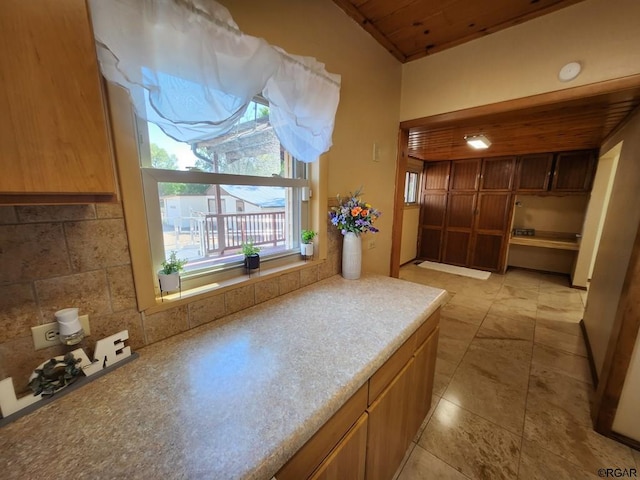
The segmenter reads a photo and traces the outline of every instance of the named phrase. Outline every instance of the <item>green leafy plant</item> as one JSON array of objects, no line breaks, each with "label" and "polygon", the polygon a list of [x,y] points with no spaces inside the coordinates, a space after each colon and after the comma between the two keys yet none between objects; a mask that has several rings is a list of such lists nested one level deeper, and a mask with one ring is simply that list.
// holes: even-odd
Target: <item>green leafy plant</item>
[{"label": "green leafy plant", "polygon": [[302,230],[301,234],[302,242],[302,243],[307,244],[312,243],[313,239],[317,234],[315,231],[311,230]]},{"label": "green leafy plant", "polygon": [[260,247],[254,245],[253,241],[249,241],[247,242],[242,244],[242,251],[245,256],[246,257],[257,254],[261,251]]},{"label": "green leafy plant", "polygon": [[76,359],[70,351],[63,358],[63,360],[51,359],[40,369],[35,369],[36,376],[30,381],[29,386],[35,395],[42,394],[44,398],[51,396],[59,389],[76,381],[81,371],[77,364],[82,361],[80,358]]},{"label": "green leafy plant", "polygon": [[176,250],[170,252],[169,259],[162,262],[162,268],[160,271],[160,273],[167,275],[174,273],[178,273],[183,270],[184,266],[188,261],[185,259],[178,259]]}]

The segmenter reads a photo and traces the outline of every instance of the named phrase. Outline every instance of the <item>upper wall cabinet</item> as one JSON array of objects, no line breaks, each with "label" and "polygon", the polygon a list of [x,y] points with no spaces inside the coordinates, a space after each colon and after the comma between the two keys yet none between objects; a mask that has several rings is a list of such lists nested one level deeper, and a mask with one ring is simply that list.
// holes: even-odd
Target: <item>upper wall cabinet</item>
[{"label": "upper wall cabinet", "polygon": [[520,192],[535,192],[546,191],[549,187],[553,163],[553,154],[533,154],[520,157],[518,161],[518,171],[516,181],[516,190]]},{"label": "upper wall cabinet", "polygon": [[578,151],[557,153],[554,160],[554,154],[538,154],[526,155],[519,158],[516,180],[516,191],[523,193],[534,192],[579,193],[584,193],[590,191],[595,172],[596,158],[593,151]]},{"label": "upper wall cabinet", "polygon": [[470,160],[460,160],[452,162],[451,167],[451,171],[449,187],[450,191],[476,191],[478,188],[480,173],[481,159],[472,159]]},{"label": "upper wall cabinet", "polygon": [[485,191],[510,191],[512,188],[516,157],[500,157],[484,159],[482,163],[482,172],[480,178],[480,190]]},{"label": "upper wall cabinet", "polygon": [[3,53],[0,59],[2,86],[0,91],[0,158],[3,173],[0,177],[0,203],[82,203],[94,201],[113,201],[116,197],[116,183],[105,107],[90,21],[85,0],[3,0],[0,4],[0,46]]},{"label": "upper wall cabinet", "polygon": [[578,151],[572,152],[557,153],[555,162],[553,178],[551,190],[558,192],[587,192],[591,190],[593,180],[595,173],[595,154],[591,151]]}]

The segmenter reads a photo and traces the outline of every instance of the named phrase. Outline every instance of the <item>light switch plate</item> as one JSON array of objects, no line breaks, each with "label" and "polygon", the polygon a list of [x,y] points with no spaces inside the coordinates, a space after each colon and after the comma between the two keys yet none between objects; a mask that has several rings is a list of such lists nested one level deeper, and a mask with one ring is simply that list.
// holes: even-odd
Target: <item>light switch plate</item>
[{"label": "light switch plate", "polygon": [[[53,322],[36,326],[31,328],[35,349],[35,350],[39,350],[60,344],[59,335],[59,326],[57,322]],[[84,331],[85,337],[90,335],[90,327],[88,315],[80,315],[78,318]]]}]

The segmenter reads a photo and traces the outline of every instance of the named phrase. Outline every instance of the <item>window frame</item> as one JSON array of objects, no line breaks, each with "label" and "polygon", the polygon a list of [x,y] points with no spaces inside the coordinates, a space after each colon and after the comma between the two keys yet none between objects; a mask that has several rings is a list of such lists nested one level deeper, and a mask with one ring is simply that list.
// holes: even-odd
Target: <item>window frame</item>
[{"label": "window frame", "polygon": [[[152,167],[150,143],[147,127],[147,121],[135,115],[136,135],[138,140],[139,166],[142,181],[146,212],[147,226],[152,264],[155,271],[159,270],[162,262],[167,256],[162,239],[163,233],[158,182],[206,184],[265,186],[278,186],[292,189],[292,203],[296,204],[291,221],[292,244],[290,249],[268,255],[261,255],[261,263],[267,265],[282,266],[296,261],[299,253],[298,248],[300,240],[299,235],[304,225],[308,225],[309,220],[308,203],[303,200],[303,189],[311,188],[307,165],[299,162],[286,153],[287,160],[298,165],[292,167],[295,174],[300,173],[301,178],[287,178],[206,172],[194,170],[167,170]],[[211,268],[205,271],[187,272],[181,274],[182,289],[190,289],[239,277],[245,274],[243,261],[235,260]],[[161,293],[158,286],[154,284],[157,297]],[[295,173],[295,170],[302,167],[303,171]]]},{"label": "window frame", "polygon": [[[405,181],[404,198],[404,202],[405,206],[410,206],[418,204],[419,197],[420,183],[420,173],[408,169],[405,173]],[[410,177],[415,175],[415,183],[414,181],[412,192],[409,192],[410,186]],[[414,198],[413,201],[409,200],[409,196],[408,193],[412,193]]]},{"label": "window frame", "polygon": [[110,132],[113,140],[114,168],[117,174],[119,189],[118,199],[121,203],[128,240],[132,274],[132,285],[137,305],[137,311],[150,314],[159,312],[225,292],[229,290],[279,276],[287,272],[311,267],[315,262],[319,265],[326,261],[328,252],[327,239],[328,228],[326,218],[328,191],[328,154],[321,155],[318,161],[306,165],[310,184],[307,200],[309,218],[304,227],[318,232],[317,240],[317,254],[313,261],[304,261],[300,258],[292,263],[292,256],[287,257],[284,265],[278,265],[279,261],[275,259],[269,266],[250,276],[235,277],[204,285],[187,292],[183,289],[180,298],[160,298],[156,291],[158,283],[157,271],[152,262],[149,234],[146,226],[147,216],[140,166],[140,152],[137,134],[136,119],[128,92],[125,88],[111,82],[105,82],[105,90],[109,108]]}]

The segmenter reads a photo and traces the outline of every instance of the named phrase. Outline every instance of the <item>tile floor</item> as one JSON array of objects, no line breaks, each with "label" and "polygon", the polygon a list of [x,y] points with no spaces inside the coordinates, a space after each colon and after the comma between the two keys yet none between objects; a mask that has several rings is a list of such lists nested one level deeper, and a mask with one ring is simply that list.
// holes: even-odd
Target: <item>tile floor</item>
[{"label": "tile floor", "polygon": [[412,264],[401,268],[400,278],[444,289],[449,292],[449,299],[442,312],[432,409],[397,473],[397,480],[436,479],[581,479],[598,478],[598,468],[640,468],[640,454],[626,446],[595,433],[591,428],[589,403],[593,388],[580,325],[587,293],[569,288],[567,277],[513,269],[502,275],[493,274],[485,281],[424,269]]}]

